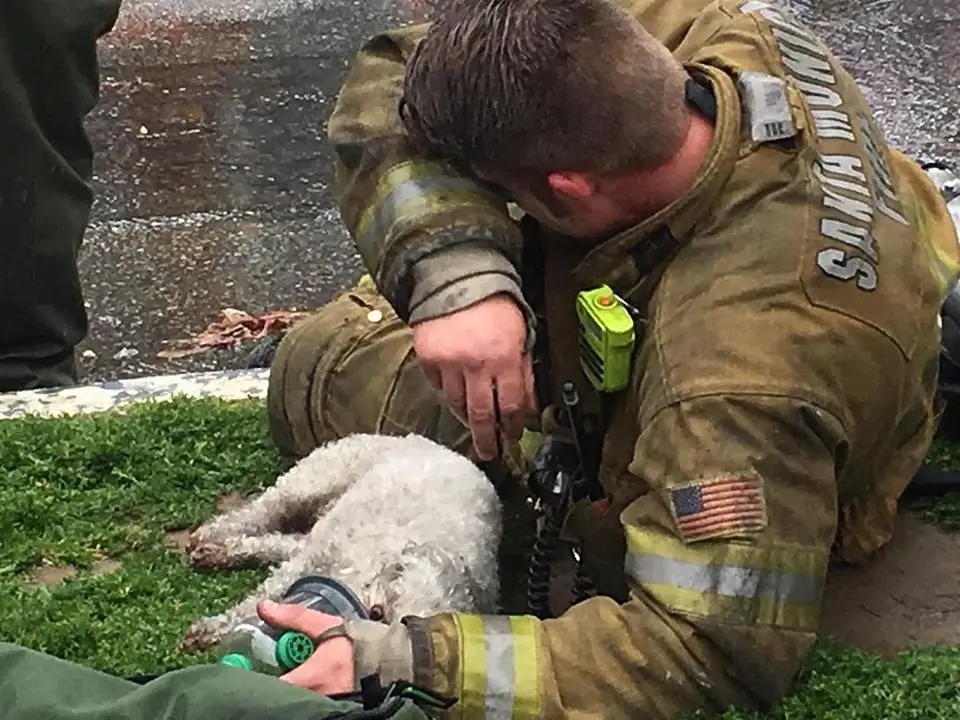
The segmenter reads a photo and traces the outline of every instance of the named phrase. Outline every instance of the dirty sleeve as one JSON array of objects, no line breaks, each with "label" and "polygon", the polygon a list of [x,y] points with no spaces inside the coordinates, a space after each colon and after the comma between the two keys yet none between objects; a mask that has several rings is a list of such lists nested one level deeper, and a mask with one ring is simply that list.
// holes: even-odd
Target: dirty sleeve
[{"label": "dirty sleeve", "polygon": [[429,25],[421,24],[379,34],[366,42],[349,69],[326,130],[335,153],[336,193],[340,214],[364,262],[380,290],[403,320],[410,323],[448,314],[496,294],[507,293],[522,307],[532,330],[533,315],[522,295],[518,270],[523,240],[507,209],[506,199],[495,189],[440,159],[428,158],[413,148],[403,129],[399,114],[406,64]]},{"label": "dirty sleeve", "polygon": [[731,706],[766,709],[787,692],[815,640],[823,585],[836,524],[835,460],[843,455],[846,437],[839,419],[803,401],[782,397],[713,395],[675,403],[659,411],[640,434],[629,471],[644,488],[619,516],[625,535],[625,572],[631,592],[624,605],[604,596],[583,601],[555,619],[447,614],[408,623],[412,633],[416,682],[461,700],[452,713],[457,718],[673,718],[700,710],[719,711]]}]

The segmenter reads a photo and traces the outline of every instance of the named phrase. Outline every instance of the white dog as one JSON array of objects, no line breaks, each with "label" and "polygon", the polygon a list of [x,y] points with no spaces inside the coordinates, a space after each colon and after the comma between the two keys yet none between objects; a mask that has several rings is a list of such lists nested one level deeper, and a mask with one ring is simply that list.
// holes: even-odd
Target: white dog
[{"label": "white dog", "polygon": [[355,592],[375,618],[389,623],[406,615],[426,616],[445,611],[496,612],[499,592],[497,556],[501,533],[502,508],[492,482],[468,459],[425,438],[417,436],[354,435],[318,448],[278,479],[277,483],[248,505],[215,518],[192,533],[188,550],[191,565],[198,568],[221,569],[267,565],[277,566],[266,581],[247,598],[223,614],[199,620],[190,627],[180,646],[187,653],[210,647],[242,619],[255,615],[258,601],[265,598],[280,600],[283,592],[300,577],[310,574],[326,575],[344,582]]}]

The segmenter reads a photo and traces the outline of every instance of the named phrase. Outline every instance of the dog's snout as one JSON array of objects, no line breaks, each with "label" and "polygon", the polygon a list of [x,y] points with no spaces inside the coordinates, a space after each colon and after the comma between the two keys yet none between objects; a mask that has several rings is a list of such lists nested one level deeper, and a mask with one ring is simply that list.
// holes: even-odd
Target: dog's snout
[{"label": "dog's snout", "polygon": [[383,606],[379,604],[374,604],[376,605],[371,606],[368,613],[371,620],[379,622],[383,621],[385,617],[385,612]]}]

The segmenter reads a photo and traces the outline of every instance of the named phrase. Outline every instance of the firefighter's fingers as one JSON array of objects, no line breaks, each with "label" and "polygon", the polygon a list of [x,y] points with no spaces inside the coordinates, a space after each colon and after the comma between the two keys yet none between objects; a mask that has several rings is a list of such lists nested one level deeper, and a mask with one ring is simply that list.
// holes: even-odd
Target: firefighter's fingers
[{"label": "firefighter's fingers", "polygon": [[273,602],[269,600],[264,600],[258,606],[257,611],[259,616],[268,624],[274,627],[302,632],[313,639],[333,626],[343,624],[343,619],[311,610],[299,605]]},{"label": "firefighter's fingers", "polygon": [[443,368],[440,372],[440,382],[446,403],[457,417],[468,423],[467,412],[467,394],[463,372],[460,368],[449,366]]},{"label": "firefighter's fingers", "polygon": [[532,354],[525,354],[523,362],[524,391],[527,411],[531,414],[535,414],[538,412],[534,371]]},{"label": "firefighter's fingers", "polygon": [[[282,681],[323,694],[334,694],[352,691],[354,684],[354,652],[352,641],[346,637],[333,637],[320,643],[310,658],[300,666],[282,676]],[[314,640],[332,628],[343,624],[343,619],[308,609],[301,606],[264,601],[258,607],[258,614],[267,623],[275,628],[302,632]]]},{"label": "firefighter's fingers", "polygon": [[529,410],[527,392],[527,385],[523,365],[517,365],[507,369],[495,378],[497,406],[504,436],[508,442],[515,442],[519,439],[529,415]]},{"label": "firefighter's fingers", "polygon": [[498,458],[498,441],[497,414],[494,381],[485,370],[468,370],[465,378],[467,418],[471,431],[477,456],[482,462]]}]

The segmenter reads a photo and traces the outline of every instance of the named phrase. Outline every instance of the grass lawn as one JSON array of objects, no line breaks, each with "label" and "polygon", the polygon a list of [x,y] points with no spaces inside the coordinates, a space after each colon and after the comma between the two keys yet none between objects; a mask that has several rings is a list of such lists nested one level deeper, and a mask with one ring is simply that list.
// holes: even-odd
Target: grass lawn
[{"label": "grass lawn", "polygon": [[[215,513],[218,499],[229,493],[248,494],[269,485],[283,468],[268,437],[262,402],[179,401],[134,407],[125,413],[56,420],[33,418],[0,422],[0,464],[4,480],[0,492],[0,605],[4,610],[0,638],[103,670],[123,674],[150,673],[211,659],[208,655],[186,658],[177,652],[177,640],[193,619],[235,603],[261,579],[261,571],[202,576],[187,568],[174,545],[178,533]],[[810,718],[921,719],[960,718],[960,650],[934,649],[910,652],[888,661],[824,642],[805,670],[800,685],[772,717],[793,720]],[[923,513],[943,524],[960,529],[960,501],[949,499],[923,505]],[[940,445],[934,451],[940,464],[953,464],[952,449]],[[754,716],[728,712],[727,720],[745,720]]]}]

